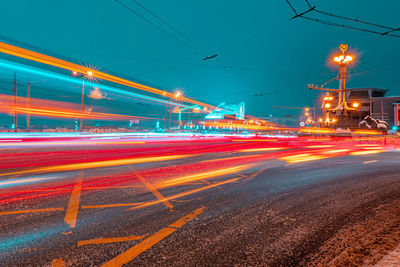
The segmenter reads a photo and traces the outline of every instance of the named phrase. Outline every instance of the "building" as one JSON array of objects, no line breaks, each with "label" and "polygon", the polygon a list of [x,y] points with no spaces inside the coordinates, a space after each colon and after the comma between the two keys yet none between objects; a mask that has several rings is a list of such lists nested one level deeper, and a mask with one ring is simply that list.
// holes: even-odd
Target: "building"
[{"label": "building", "polygon": [[[390,127],[398,127],[400,124],[399,120],[400,96],[386,96],[388,89],[372,88],[353,88],[349,89],[346,89],[346,101],[349,105],[351,107],[357,106],[356,110],[352,110],[348,112],[347,122],[341,122],[341,125],[346,125],[351,128],[358,128],[361,121],[367,116],[387,122]],[[338,96],[333,94],[334,98],[332,102],[332,106],[336,106],[338,101]],[[335,117],[337,114],[330,112],[330,117]]]}]

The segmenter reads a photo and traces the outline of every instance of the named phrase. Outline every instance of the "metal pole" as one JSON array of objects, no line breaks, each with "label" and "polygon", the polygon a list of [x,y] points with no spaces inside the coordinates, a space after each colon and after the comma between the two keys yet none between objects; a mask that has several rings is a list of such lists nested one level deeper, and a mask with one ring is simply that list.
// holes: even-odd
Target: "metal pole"
[{"label": "metal pole", "polygon": [[165,106],[164,122],[164,132],[166,130],[167,126],[167,102]]},{"label": "metal pole", "polygon": [[171,116],[172,110],[171,109],[171,105],[169,105],[169,120],[168,131],[170,131],[171,121]]},{"label": "metal pole", "polygon": [[16,73],[14,73],[14,131],[17,132],[17,86],[16,77]]},{"label": "metal pole", "polygon": [[29,113],[30,107],[30,83],[28,79],[27,92],[27,130],[30,131],[30,111]]},{"label": "metal pole", "polygon": [[81,112],[80,127],[80,131],[84,130],[83,129],[83,123],[84,107],[84,79],[82,76],[82,92],[81,107]]},{"label": "metal pole", "polygon": [[180,127],[181,123],[181,108],[179,108],[178,116],[179,126],[178,125],[179,129],[180,130],[181,125]]}]

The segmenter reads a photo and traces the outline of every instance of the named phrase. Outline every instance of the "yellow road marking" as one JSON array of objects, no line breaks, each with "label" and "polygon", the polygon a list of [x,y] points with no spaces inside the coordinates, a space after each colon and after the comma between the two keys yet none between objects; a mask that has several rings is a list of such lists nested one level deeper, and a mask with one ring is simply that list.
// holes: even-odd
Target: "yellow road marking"
[{"label": "yellow road marking", "polygon": [[244,183],[248,182],[254,178],[267,169],[268,168],[263,168],[258,171],[250,175],[245,179],[243,181]]},{"label": "yellow road marking", "polygon": [[104,267],[110,267],[121,266],[124,264],[128,263],[143,252],[150,248],[183,226],[187,223],[195,218],[199,215],[204,211],[205,207],[201,207],[183,217],[167,227],[162,229],[156,233],[142,241],[142,242],[132,247],[121,254],[102,265]]},{"label": "yellow road marking", "polygon": [[67,231],[69,232],[60,232],[64,235],[67,235],[72,234],[72,231]]},{"label": "yellow road marking", "polygon": [[124,237],[105,238],[102,238],[87,240],[80,241],[76,244],[79,246],[89,245],[94,244],[100,244],[113,243],[120,242],[137,240],[142,239],[148,236],[148,234],[144,234],[146,235],[132,235]]},{"label": "yellow road marking", "polygon": [[62,211],[65,209],[62,207],[56,207],[58,208],[53,208],[35,209],[22,210],[8,211],[4,211],[0,212],[0,215],[6,215],[17,214],[34,213],[46,212],[57,211]]},{"label": "yellow road marking", "polygon": [[53,259],[51,263],[50,267],[65,267],[67,266],[63,259],[61,258],[57,259]]},{"label": "yellow road marking", "polygon": [[52,166],[40,167],[22,171],[8,173],[4,173],[0,174],[0,176],[4,176],[18,174],[37,172],[51,172],[62,171],[79,170],[93,168],[109,167],[116,166],[132,164],[146,163],[151,162],[171,160],[185,158],[193,155],[174,155],[172,156],[164,156],[152,157],[136,158],[120,159],[100,161],[90,162],[77,163],[67,164]]},{"label": "yellow road marking", "polygon": [[139,173],[135,172],[133,168],[130,166],[127,167],[131,170],[131,171],[135,173],[135,174],[139,179],[147,188],[150,192],[151,191],[156,198],[163,202],[164,205],[172,211],[174,207],[158,190],[141,175]]},{"label": "yellow road marking", "polygon": [[[168,200],[170,200],[178,198],[189,195],[195,193],[215,187],[225,184],[234,182],[242,178],[235,178],[230,180],[229,180],[212,184],[212,185],[205,186],[197,189],[192,190],[177,194],[167,197],[165,198]],[[130,208],[129,210],[133,210],[142,208],[158,204],[162,201],[157,200],[159,201],[153,201],[141,204],[140,206]]]},{"label": "yellow road marking", "polygon": [[[157,200],[155,201],[146,202],[126,203],[107,204],[99,205],[89,205],[81,206],[81,209],[91,209],[104,208],[123,207],[127,207],[136,206],[138,207],[133,207],[129,209],[136,209],[145,207],[158,204],[163,202],[161,200]],[[236,178],[229,180],[220,182],[212,184],[207,186],[192,190],[181,193],[167,197],[164,198],[168,201],[172,200],[185,196],[205,190],[211,188],[219,186],[225,184],[234,182],[242,178],[243,177],[238,177],[240,178]]]},{"label": "yellow road marking", "polygon": [[91,205],[81,206],[81,209],[89,209],[102,208],[119,207],[134,206],[138,205],[142,205],[144,203],[116,203],[118,204],[113,204],[95,205]]},{"label": "yellow road marking", "polygon": [[81,174],[78,179],[78,180],[73,189],[70,198],[66,214],[64,220],[71,228],[75,228],[76,226],[77,217],[79,208],[80,199],[82,188],[82,180],[83,172],[81,172]]}]

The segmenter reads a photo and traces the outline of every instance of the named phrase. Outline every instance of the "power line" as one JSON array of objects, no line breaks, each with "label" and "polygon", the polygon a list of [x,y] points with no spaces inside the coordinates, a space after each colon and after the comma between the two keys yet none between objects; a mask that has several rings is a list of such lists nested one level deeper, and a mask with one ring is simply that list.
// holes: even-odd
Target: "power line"
[{"label": "power line", "polygon": [[183,45],[189,49],[190,49],[190,47],[179,39],[172,35],[168,32],[163,29],[146,18],[128,6],[124,4],[119,0],[115,0],[118,4],[125,8],[140,18],[154,27],[176,41]]},{"label": "power line", "polygon": [[286,0],[286,1],[292,10],[295,14],[296,15],[297,15],[297,11],[295,9],[291,4],[289,0]]},{"label": "power line", "polygon": [[[295,14],[292,19],[299,17],[304,19],[322,24],[343,28],[380,35],[381,36],[385,36],[400,37],[400,35],[392,34],[392,32],[400,30],[400,28],[395,28],[375,23],[365,21],[353,18],[343,16],[323,11],[315,8],[317,7],[312,7],[308,0],[305,1],[309,8],[308,10],[299,14],[296,10],[291,4],[289,0],[286,0],[289,6]],[[338,23],[324,20],[303,15],[310,12],[314,12],[323,15],[332,17],[357,23],[371,26],[388,30],[389,31],[382,32],[377,30],[369,29],[362,28]]]},{"label": "power line", "polygon": [[328,16],[335,17],[340,19],[347,20],[351,21],[368,25],[382,28],[392,30],[394,30],[394,28],[369,22],[364,21],[356,19],[330,13],[326,12],[316,9],[315,12]]},{"label": "power line", "polygon": [[265,34],[267,32],[272,31],[286,23],[293,19],[291,17],[290,19],[286,19],[274,25],[256,33],[248,37],[237,42],[232,46],[226,49],[222,50],[221,54],[222,53],[226,53],[252,40],[257,38],[261,35]]},{"label": "power line", "polygon": [[359,28],[347,25],[341,24],[336,23],[322,20],[305,16],[301,16],[301,18],[312,21],[327,25],[332,26],[344,28],[365,32],[367,32],[377,34],[382,34],[379,32],[366,29]]},{"label": "power line", "polygon": [[135,3],[152,15],[162,22],[177,33],[183,37],[187,40],[191,42],[193,42],[188,36],[180,31],[175,27],[173,26],[169,23],[153,12],[144,6],[139,2],[136,0],[130,0]]}]

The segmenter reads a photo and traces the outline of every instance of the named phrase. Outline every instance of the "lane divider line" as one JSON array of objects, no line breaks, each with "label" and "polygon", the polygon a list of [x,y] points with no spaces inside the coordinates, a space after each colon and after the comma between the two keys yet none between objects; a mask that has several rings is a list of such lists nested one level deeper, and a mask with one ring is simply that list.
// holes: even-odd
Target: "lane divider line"
[{"label": "lane divider line", "polygon": [[111,243],[115,243],[120,242],[137,240],[142,239],[148,236],[148,234],[144,234],[146,235],[132,235],[124,237],[103,238],[79,241],[77,244],[78,248],[79,246],[90,245],[104,244]]},{"label": "lane divider line", "polygon": [[141,182],[146,186],[148,190],[152,192],[155,197],[163,203],[166,207],[170,209],[170,211],[173,211],[174,206],[162,195],[159,191],[140,174],[135,171],[132,167],[128,165],[128,169],[132,171]]},{"label": "lane divider line", "polygon": [[[168,200],[170,200],[183,197],[195,193],[205,190],[225,184],[235,182],[240,179],[241,179],[239,176],[238,178],[234,178],[230,180],[220,182],[216,183],[206,186],[192,190],[180,193],[167,197],[165,198]],[[150,206],[155,205],[161,203],[160,199],[156,201],[153,201],[145,203],[144,203],[141,205],[127,209],[130,210],[134,210]]]},{"label": "lane divider line", "polygon": [[162,229],[151,236],[147,238],[138,244],[132,247],[121,254],[110,260],[102,265],[102,267],[112,267],[121,266],[130,262],[139,255],[167,237],[171,234],[176,231],[187,223],[191,221],[198,216],[203,213],[205,208],[204,206],[198,209],[197,209],[178,220],[167,227]]},{"label": "lane divider line", "polygon": [[242,181],[245,183],[249,182],[251,180],[266,170],[268,168],[263,168],[254,173],[250,175],[245,179]]},{"label": "lane divider line", "polygon": [[61,258],[57,258],[59,259],[53,259],[51,263],[50,267],[65,267],[67,266],[63,259]]},{"label": "lane divider line", "polygon": [[82,188],[83,172],[81,172],[73,189],[71,193],[70,199],[68,205],[67,211],[64,220],[71,228],[75,228],[76,226],[78,212]]}]

